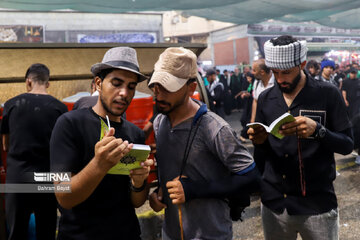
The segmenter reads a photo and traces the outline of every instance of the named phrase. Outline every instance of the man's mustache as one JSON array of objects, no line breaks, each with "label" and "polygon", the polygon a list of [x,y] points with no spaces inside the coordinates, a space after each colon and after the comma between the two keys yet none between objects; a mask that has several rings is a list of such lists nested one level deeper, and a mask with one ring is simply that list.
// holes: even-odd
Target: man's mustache
[{"label": "man's mustache", "polygon": [[170,107],[170,103],[169,103],[165,101],[160,101],[156,99],[155,98],[155,102],[161,104],[165,105],[169,105]]},{"label": "man's mustache", "polygon": [[127,99],[123,98],[119,99],[114,99],[113,102],[116,103],[126,104],[129,105],[129,101]]}]

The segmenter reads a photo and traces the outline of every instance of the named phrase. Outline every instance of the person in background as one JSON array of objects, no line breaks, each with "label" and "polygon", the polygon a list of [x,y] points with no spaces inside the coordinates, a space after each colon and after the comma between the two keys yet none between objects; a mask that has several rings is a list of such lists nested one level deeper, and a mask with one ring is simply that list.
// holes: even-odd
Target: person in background
[{"label": "person in background", "polygon": [[314,60],[311,60],[307,62],[306,67],[307,72],[313,77],[313,78],[319,74],[320,69],[319,64],[318,62]]},{"label": "person in background", "polygon": [[230,88],[232,96],[232,100],[233,104],[232,108],[235,109],[239,110],[241,105],[240,103],[241,99],[235,99],[236,94],[240,92],[241,90],[241,74],[237,66],[236,68],[235,66],[234,73],[231,77],[230,84]]},{"label": "person in background", "polygon": [[223,95],[224,99],[224,111],[226,115],[230,115],[231,114],[232,102],[230,86],[230,82],[231,80],[227,70],[225,69],[223,72],[223,73],[220,78],[220,83],[222,83],[224,87],[224,91]]},{"label": "person in background", "polygon": [[219,69],[217,69],[215,70],[216,74],[217,80],[220,80],[222,75]]},{"label": "person in background", "polygon": [[335,68],[335,63],[333,60],[329,59],[323,59],[321,63],[321,71],[318,76],[315,77],[315,80],[328,82],[339,88],[339,84],[334,80],[334,75],[333,75]]},{"label": "person in background", "polygon": [[359,154],[360,148],[360,80],[357,76],[358,69],[352,67],[349,72],[349,78],[347,78],[343,81],[342,94],[347,108],[347,112],[351,121],[354,137],[354,149],[358,151],[358,155],[356,156],[355,163],[360,164],[360,158]]},{"label": "person in background", "polygon": [[[38,63],[30,66],[25,75],[27,93],[21,94],[7,101],[4,106],[3,117],[1,124],[1,132],[3,143],[3,150],[7,152],[7,162],[6,183],[11,184],[19,184],[23,183],[34,182],[34,172],[50,172],[50,139],[54,125],[57,120],[63,113],[67,112],[67,107],[57,99],[47,93],[47,89],[49,86],[50,71],[46,65]],[[57,218],[57,204],[54,193],[5,193],[5,203],[6,219],[9,231],[9,240],[16,240],[27,239],[27,237],[30,216],[34,211],[36,226],[36,238],[39,240],[48,240],[55,239],[55,235]]]},{"label": "person in background", "polygon": [[258,99],[261,93],[265,90],[274,86],[275,79],[271,69],[266,66],[265,61],[264,59],[260,59],[258,60],[253,62],[252,71],[253,76],[254,74],[255,80],[255,81],[253,85],[253,100],[250,123],[255,121],[257,104]]},{"label": "person in background", "polygon": [[94,80],[94,78],[91,83],[91,96],[87,96],[83,97],[76,101],[73,107],[73,110],[84,108],[86,108],[93,107],[97,102],[98,98],[98,94],[99,94],[96,88]]},{"label": "person in background", "polygon": [[351,65],[351,67],[358,70],[357,77],[358,78],[360,78],[359,74],[360,74],[359,68],[359,64],[357,62],[353,62]]},{"label": "person in background", "polygon": [[348,71],[346,72],[347,76],[347,78],[351,77],[349,76],[350,70],[351,68],[356,69],[358,70],[357,74],[357,78],[359,78],[360,80],[360,73],[359,64],[357,62],[353,62],[353,63],[348,65],[349,67],[348,66]]},{"label": "person in background", "polygon": [[346,76],[341,70],[339,64],[335,64],[334,76],[334,80],[341,91],[342,87],[343,81],[344,80]]},{"label": "person in background", "polygon": [[253,84],[255,79],[253,74],[249,72],[246,75],[246,79],[248,83],[248,87],[245,92],[244,90],[236,95],[236,97],[240,97],[243,99],[244,103],[244,108],[242,113],[240,123],[241,121],[242,128],[241,133],[239,138],[243,143],[248,139],[248,135],[247,133],[248,127],[245,125],[250,122],[253,102],[253,96],[252,98],[253,92]]},{"label": "person in background", "polygon": [[209,82],[209,85],[207,86],[209,101],[213,103],[213,109],[210,110],[212,110],[221,117],[223,118],[225,117],[224,106],[224,86],[217,78],[215,70],[209,69],[206,74],[207,78]]}]

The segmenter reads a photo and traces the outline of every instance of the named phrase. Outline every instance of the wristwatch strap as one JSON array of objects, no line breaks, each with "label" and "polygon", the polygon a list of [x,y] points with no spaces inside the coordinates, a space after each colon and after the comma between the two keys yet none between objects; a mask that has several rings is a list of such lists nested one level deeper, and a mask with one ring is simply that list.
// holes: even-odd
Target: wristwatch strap
[{"label": "wristwatch strap", "polygon": [[136,192],[142,192],[145,188],[147,183],[145,179],[144,182],[142,186],[138,188],[133,186],[133,185],[134,184],[130,183],[130,187],[131,191]]}]

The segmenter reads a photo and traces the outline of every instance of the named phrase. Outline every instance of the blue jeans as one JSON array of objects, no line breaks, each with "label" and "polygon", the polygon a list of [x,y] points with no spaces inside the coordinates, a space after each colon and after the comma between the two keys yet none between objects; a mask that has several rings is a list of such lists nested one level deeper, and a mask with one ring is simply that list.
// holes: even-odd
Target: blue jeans
[{"label": "blue jeans", "polygon": [[297,240],[297,234],[298,232],[303,240],[338,240],[339,222],[338,209],[333,209],[328,212],[317,215],[288,215],[286,208],[282,214],[275,213],[266,207],[262,203],[261,208],[262,220],[265,240]]}]

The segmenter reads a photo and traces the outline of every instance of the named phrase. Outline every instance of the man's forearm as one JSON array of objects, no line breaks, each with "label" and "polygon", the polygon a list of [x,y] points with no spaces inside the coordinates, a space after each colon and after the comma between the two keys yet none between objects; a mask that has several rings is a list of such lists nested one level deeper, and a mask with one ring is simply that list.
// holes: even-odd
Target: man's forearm
[{"label": "man's forearm", "polygon": [[251,123],[255,122],[256,114],[257,104],[257,100],[253,99],[252,108],[251,117],[250,121]]},{"label": "man's forearm", "polygon": [[9,134],[2,134],[2,143],[3,151],[8,152],[9,148]]},{"label": "man's forearm", "polygon": [[354,143],[352,137],[352,130],[353,129],[349,128],[341,132],[333,132],[327,129],[325,137],[321,139],[321,143],[325,145],[328,148],[337,153],[345,155],[351,153],[354,147]]},{"label": "man's forearm", "polygon": [[342,95],[344,99],[345,103],[347,101],[346,96],[346,91],[342,90]]},{"label": "man's forearm", "polygon": [[143,191],[139,192],[131,191],[131,200],[134,207],[137,208],[143,205],[145,202],[147,198],[149,192],[149,188],[150,187],[146,186]]},{"label": "man's forearm", "polygon": [[[72,176],[70,183],[71,189],[71,193],[55,193],[57,199],[60,205],[65,209],[69,209],[85,201],[94,191],[106,174],[107,172],[101,169],[93,159],[92,159],[87,166],[74,176]],[[61,183],[64,184],[66,183]]]},{"label": "man's forearm", "polygon": [[193,181],[186,178],[182,178],[181,181],[184,189],[186,202],[192,199],[201,198],[224,198],[229,197],[236,194],[248,194],[259,190],[260,174],[256,167],[250,171],[242,175],[233,174],[225,178],[215,181],[207,182],[209,181]]}]

